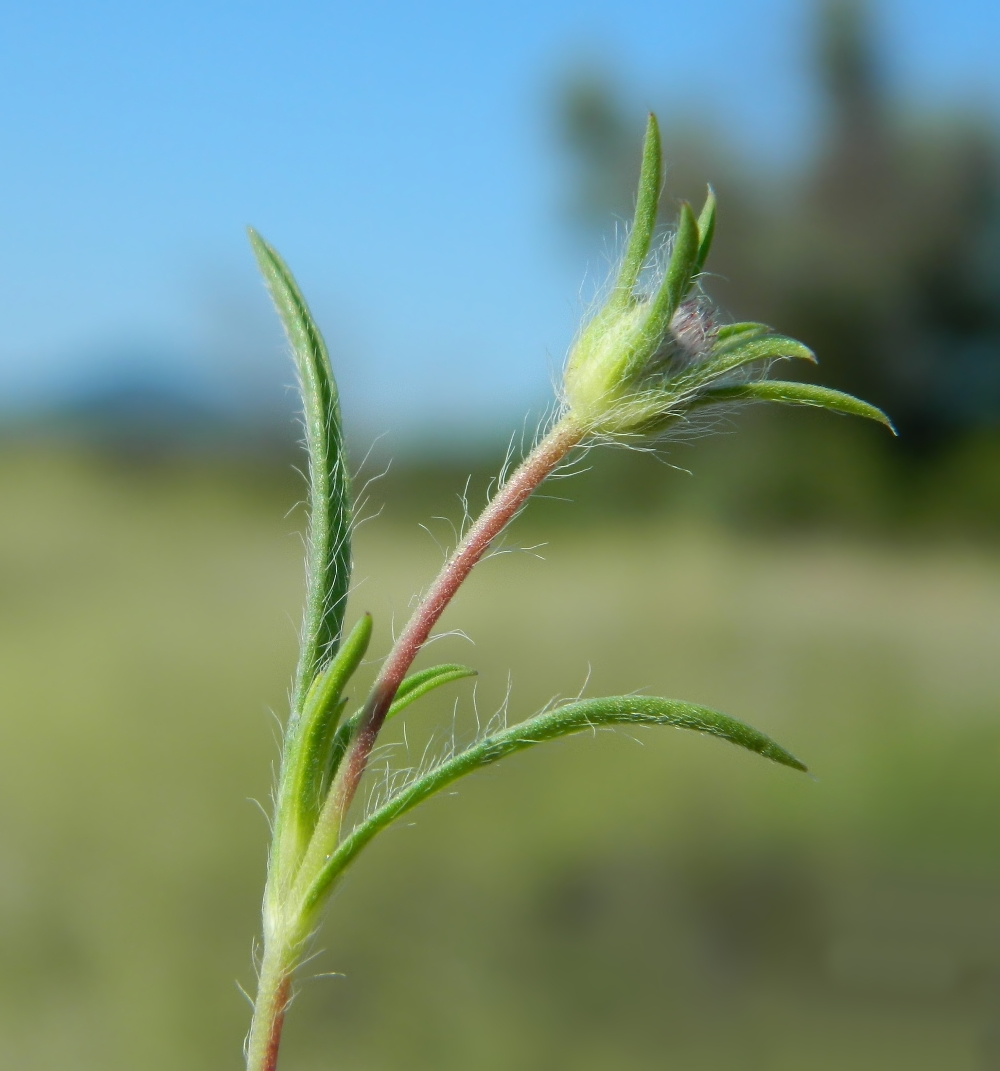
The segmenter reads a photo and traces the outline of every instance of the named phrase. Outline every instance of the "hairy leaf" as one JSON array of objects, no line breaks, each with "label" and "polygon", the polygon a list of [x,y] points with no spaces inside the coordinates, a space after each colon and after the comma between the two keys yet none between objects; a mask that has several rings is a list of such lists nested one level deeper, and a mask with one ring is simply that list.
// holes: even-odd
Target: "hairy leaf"
[{"label": "hairy leaf", "polygon": [[812,351],[793,338],[773,333],[759,333],[748,330],[745,334],[730,336],[723,345],[716,345],[709,359],[691,365],[667,381],[673,394],[684,398],[684,408],[697,408],[706,404],[704,397],[713,389],[712,384],[720,380],[724,380],[742,368],[759,362],[785,358],[796,358],[816,362]]},{"label": "hairy leaf", "polygon": [[644,143],[635,214],[625,253],[611,302],[615,307],[627,307],[633,299],[633,293],[647,256],[655,229],[661,182],[661,146],[658,124],[654,115],[649,113]]},{"label": "hairy leaf", "polygon": [[[410,704],[438,687],[456,680],[477,675],[477,671],[458,664],[441,664],[410,675],[403,680],[387,713],[386,720],[397,715]],[[359,710],[338,727],[328,751],[326,781],[330,781],[335,774],[361,719],[363,711]]]},{"label": "hairy leaf", "polygon": [[285,767],[282,771],[279,807],[279,824],[286,816],[300,824],[306,836],[311,833],[321,802],[322,785],[337,725],[345,703],[341,694],[366,653],[372,635],[372,616],[366,613],[356,624],[336,655],[316,678],[306,697],[302,714],[293,731],[286,734]]},{"label": "hairy leaf", "polygon": [[300,657],[296,675],[293,704],[293,719],[300,716],[307,692],[321,664],[335,653],[340,641],[351,570],[351,498],[350,477],[345,455],[338,393],[325,343],[290,272],[276,252],[251,228],[249,235],[254,254],[285,330],[294,357],[301,387],[309,466],[309,489],[310,511],[307,550],[307,594]]},{"label": "hairy leaf", "polygon": [[715,229],[717,204],[713,189],[709,185],[705,202],[697,221],[699,240],[698,250],[694,265],[693,275],[697,276],[703,269],[710,251]]},{"label": "hairy leaf", "polygon": [[853,415],[877,421],[896,434],[895,428],[887,415],[876,407],[853,396],[833,389],[811,384],[783,381],[762,380],[757,382],[714,388],[705,392],[699,401],[702,405],[736,400],[777,402],[788,404],[809,405],[844,414]]},{"label": "hairy leaf", "polygon": [[689,204],[682,202],[670,258],[659,290],[653,299],[646,330],[650,336],[656,336],[666,330],[677,308],[691,287],[699,252],[699,228]]},{"label": "hairy leaf", "polygon": [[404,679],[396,693],[394,700],[387,713],[387,718],[393,718],[409,705],[429,692],[452,681],[478,675],[476,670],[457,664],[442,664],[412,674]]},{"label": "hairy leaf", "polygon": [[697,731],[720,737],[772,760],[798,770],[807,769],[800,761],[761,732],[724,714],[696,705],[657,697],[621,696],[575,702],[539,715],[482,739],[460,754],[442,763],[395,794],[362,822],[344,840],[304,891],[303,909],[307,912],[317,907],[335,879],[374,836],[396,818],[461,777],[518,751],[548,740],[609,725],[668,725]]},{"label": "hairy leaf", "polygon": [[763,334],[772,334],[772,329],[769,325],[757,322],[738,322],[731,324],[723,325],[718,328],[715,336],[718,343],[726,341],[731,341],[740,336],[744,340],[750,337],[758,337]]},{"label": "hairy leaf", "polygon": [[758,334],[749,332],[729,337],[722,345],[717,344],[709,361],[700,368],[713,377],[728,373],[753,362],[781,358],[794,358],[816,363],[816,358],[812,351],[798,340],[776,333]]}]

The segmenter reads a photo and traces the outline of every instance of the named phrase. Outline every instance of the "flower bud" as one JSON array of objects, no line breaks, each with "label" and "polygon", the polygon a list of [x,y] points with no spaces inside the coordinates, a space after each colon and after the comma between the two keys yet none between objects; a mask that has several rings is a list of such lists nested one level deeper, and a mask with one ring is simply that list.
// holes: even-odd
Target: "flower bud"
[{"label": "flower bud", "polygon": [[[683,203],[663,277],[652,293],[637,292],[636,285],[650,243],[655,222],[655,203],[648,219],[640,217],[641,199],[621,270],[609,300],[582,331],[568,358],[564,379],[565,400],[576,419],[595,433],[613,435],[637,432],[663,409],[665,378],[703,350],[709,334],[701,303],[685,300],[708,251],[701,228],[687,203]],[[711,238],[708,226],[703,233]]]},{"label": "flower bud", "polygon": [[589,436],[628,440],[659,435],[697,408],[746,401],[767,401],[811,405],[875,419],[891,427],[887,417],[873,406],[827,388],[767,380],[772,361],[784,358],[816,359],[807,347],[756,322],[719,326],[707,300],[692,291],[707,258],[715,228],[716,203],[711,188],[697,220],[687,202],[682,204],[674,233],[658,260],[665,265],[658,283],[650,289],[639,285],[653,242],[660,193],[661,151],[656,117],[650,115],[645,138],[635,216],[619,272],[607,301],[581,331],[567,358],[561,396],[568,416]]}]

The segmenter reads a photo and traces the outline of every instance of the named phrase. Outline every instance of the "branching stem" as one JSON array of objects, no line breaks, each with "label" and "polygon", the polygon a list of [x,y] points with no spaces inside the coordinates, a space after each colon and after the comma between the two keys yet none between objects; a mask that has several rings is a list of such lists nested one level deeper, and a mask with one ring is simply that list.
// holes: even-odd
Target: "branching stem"
[{"label": "branching stem", "polygon": [[[410,666],[453,596],[494,540],[518,513],[533,492],[583,439],[585,430],[569,415],[555,425],[500,488],[443,567],[414,612],[388,656],[366,702],[359,725],[324,804],[309,845],[297,871],[298,877],[286,900],[291,910],[284,920],[294,917],[304,925],[314,917],[315,905],[307,902],[311,886],[337,849],[343,819],[355,795],[377,737],[394,698]],[[291,975],[302,933],[296,935],[270,934],[266,939],[248,1051],[248,1071],[276,1071],[280,1039],[290,991]]]}]

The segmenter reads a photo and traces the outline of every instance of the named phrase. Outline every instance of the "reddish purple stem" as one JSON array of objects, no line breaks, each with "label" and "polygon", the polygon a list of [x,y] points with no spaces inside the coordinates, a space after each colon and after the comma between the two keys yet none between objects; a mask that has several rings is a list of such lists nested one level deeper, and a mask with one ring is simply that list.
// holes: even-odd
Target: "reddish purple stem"
[{"label": "reddish purple stem", "polygon": [[448,560],[413,614],[386,660],[364,708],[361,723],[341,768],[334,791],[335,811],[343,817],[353,799],[376,739],[400,684],[442,613],[463,582],[494,540],[513,518],[533,492],[581,440],[584,434],[574,421],[563,419],[538,445],[501,487]]},{"label": "reddish purple stem", "polygon": [[285,975],[274,995],[272,1012],[268,1037],[267,1047],[261,1071],[276,1071],[281,1038],[289,997],[291,982],[291,975]]}]

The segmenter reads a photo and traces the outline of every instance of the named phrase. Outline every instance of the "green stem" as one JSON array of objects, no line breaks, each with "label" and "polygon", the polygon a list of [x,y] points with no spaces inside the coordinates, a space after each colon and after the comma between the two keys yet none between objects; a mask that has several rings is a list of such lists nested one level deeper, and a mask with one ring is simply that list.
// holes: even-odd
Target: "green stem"
[{"label": "green stem", "polygon": [[263,960],[261,964],[257,993],[247,1050],[247,1071],[276,1071],[281,1034],[290,995],[291,983],[295,954],[286,941],[266,940]]}]

